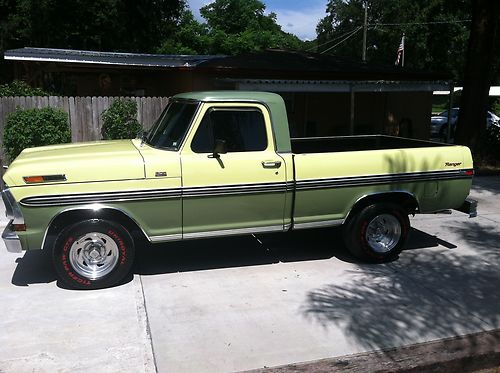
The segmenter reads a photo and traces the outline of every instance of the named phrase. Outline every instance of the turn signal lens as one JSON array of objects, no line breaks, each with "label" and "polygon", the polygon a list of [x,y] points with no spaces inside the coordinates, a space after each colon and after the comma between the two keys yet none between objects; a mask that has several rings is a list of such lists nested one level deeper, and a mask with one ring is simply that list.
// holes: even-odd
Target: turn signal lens
[{"label": "turn signal lens", "polygon": [[44,182],[44,180],[43,176],[31,176],[27,177],[23,177],[24,181],[27,183],[39,183]]},{"label": "turn signal lens", "polygon": [[13,227],[15,231],[26,231],[26,225],[24,224],[13,224]]},{"label": "turn signal lens", "polygon": [[31,176],[27,176],[23,177],[24,181],[29,184],[36,183],[51,182],[66,181],[66,176],[63,174],[58,174],[54,175],[47,175]]}]

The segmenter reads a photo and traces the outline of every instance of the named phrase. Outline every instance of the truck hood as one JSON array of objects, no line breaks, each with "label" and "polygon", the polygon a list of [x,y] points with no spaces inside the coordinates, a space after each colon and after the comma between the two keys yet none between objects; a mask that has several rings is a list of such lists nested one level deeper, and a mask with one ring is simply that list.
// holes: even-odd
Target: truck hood
[{"label": "truck hood", "polygon": [[28,185],[23,178],[31,176],[48,176],[46,181],[36,184],[59,183],[64,182],[68,183],[81,182],[110,181],[129,179],[141,179],[145,177],[143,158],[131,140],[117,140],[113,141],[105,141],[57,145],[25,149],[9,167],[3,178],[10,187]]}]

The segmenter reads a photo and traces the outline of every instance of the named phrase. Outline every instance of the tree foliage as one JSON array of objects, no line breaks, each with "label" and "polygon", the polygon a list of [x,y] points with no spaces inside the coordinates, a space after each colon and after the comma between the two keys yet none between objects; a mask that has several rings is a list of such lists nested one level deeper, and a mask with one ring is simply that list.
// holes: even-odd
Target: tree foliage
[{"label": "tree foliage", "polygon": [[[423,0],[419,1],[409,0],[367,0],[368,12],[367,53],[367,62],[394,64],[397,50],[403,34],[405,34],[405,67],[448,72],[459,79],[462,75],[471,17],[470,0]],[[327,15],[319,23],[317,27],[318,41],[318,51],[361,60],[362,48],[362,33],[361,29],[344,42],[329,50],[333,46],[347,37],[350,33],[363,26],[364,20],[364,0],[330,0],[327,5]]]},{"label": "tree foliage", "polygon": [[222,31],[227,34],[235,34],[242,33],[247,30],[256,30],[281,31],[280,27],[276,22],[276,13],[271,13],[265,16],[265,4],[258,0],[217,0],[199,9],[200,13],[206,20],[210,28]]},{"label": "tree foliage", "polygon": [[151,52],[160,46],[162,41],[174,32],[182,11],[185,7],[185,0],[154,1],[148,0],[95,0],[91,1],[81,0],[0,0],[0,49],[3,50],[25,46],[114,51]]},{"label": "tree foliage", "polygon": [[59,109],[48,107],[40,109],[36,108],[30,109],[18,109],[7,117],[4,133],[3,146],[8,157],[12,161],[20,154],[23,149],[33,147],[63,143],[67,143],[71,141],[71,136],[67,113]]},{"label": "tree foliage", "polygon": [[470,146],[477,155],[484,152],[482,141],[486,132],[486,117],[487,113],[489,89],[493,79],[494,70],[492,66],[495,58],[495,50],[499,27],[500,5],[499,1],[481,0],[473,0],[473,6],[471,30],[468,46],[464,78],[464,88],[462,94],[456,134],[456,142]]},{"label": "tree foliage", "polygon": [[232,55],[247,52],[257,51],[269,48],[301,49],[304,43],[294,35],[284,32],[278,23],[275,13],[265,14],[265,4],[258,0],[217,0],[201,8],[200,12],[206,23],[198,23],[189,9],[185,9],[182,13],[175,33],[162,44],[158,52],[165,53],[227,54]]},{"label": "tree foliage", "polygon": [[233,54],[275,47],[299,49],[302,43],[296,36],[283,32],[276,20],[276,13],[266,14],[264,3],[258,0],[217,0],[203,7],[200,12],[207,22],[201,23],[196,20],[186,4],[186,0],[153,1],[149,0],[96,0],[92,1],[80,0],[0,0],[0,51],[28,46],[33,47],[135,52],[181,54]]}]

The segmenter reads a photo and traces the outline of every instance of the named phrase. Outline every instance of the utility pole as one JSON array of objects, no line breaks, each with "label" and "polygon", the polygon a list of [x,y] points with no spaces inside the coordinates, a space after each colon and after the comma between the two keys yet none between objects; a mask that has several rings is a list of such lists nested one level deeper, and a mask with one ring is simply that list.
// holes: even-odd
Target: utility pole
[{"label": "utility pole", "polygon": [[367,1],[364,1],[364,19],[363,34],[362,61],[365,62],[366,62],[366,49],[367,29]]}]

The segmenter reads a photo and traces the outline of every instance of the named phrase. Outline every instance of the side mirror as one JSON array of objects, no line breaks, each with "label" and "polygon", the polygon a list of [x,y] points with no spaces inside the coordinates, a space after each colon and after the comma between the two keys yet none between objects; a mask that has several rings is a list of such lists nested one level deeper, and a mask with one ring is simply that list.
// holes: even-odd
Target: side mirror
[{"label": "side mirror", "polygon": [[227,152],[226,141],[221,139],[215,139],[214,149],[213,152],[213,156],[216,158],[218,158],[220,154],[226,154]]}]

